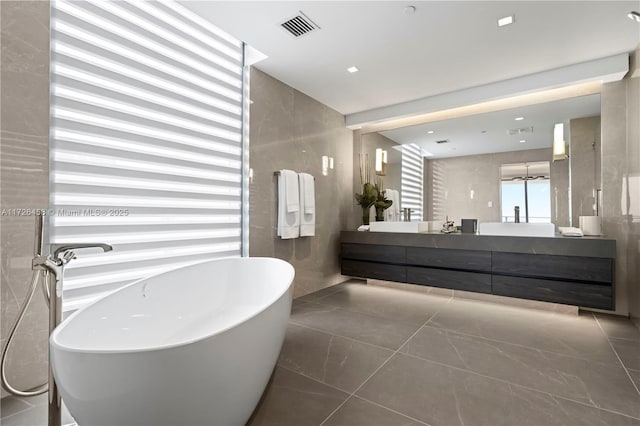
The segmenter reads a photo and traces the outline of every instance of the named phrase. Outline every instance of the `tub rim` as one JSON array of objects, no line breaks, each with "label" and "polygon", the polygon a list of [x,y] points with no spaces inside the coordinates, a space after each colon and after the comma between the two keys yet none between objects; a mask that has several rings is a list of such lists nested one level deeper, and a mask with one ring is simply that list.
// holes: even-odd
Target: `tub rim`
[{"label": "tub rim", "polygon": [[[74,312],[54,329],[49,338],[50,351],[54,348],[65,352],[93,354],[133,354],[170,349],[194,344],[208,339],[216,335],[221,334],[251,320],[272,306],[282,298],[291,288],[295,275],[295,269],[288,261],[272,257],[249,256],[245,257],[231,257],[216,259],[210,259],[197,262],[155,274],[139,279],[116,290],[90,304]],[[212,263],[234,259],[267,259],[285,264],[289,270],[288,285],[275,297],[261,309],[257,310],[250,315],[240,321],[226,327],[218,330],[214,333],[205,334],[194,339],[185,340],[177,343],[162,345],[158,345],[135,349],[128,348],[120,349],[85,349],[61,344],[56,340],[58,336],[74,318],[98,303],[118,293],[143,281],[171,272],[207,263]]]}]

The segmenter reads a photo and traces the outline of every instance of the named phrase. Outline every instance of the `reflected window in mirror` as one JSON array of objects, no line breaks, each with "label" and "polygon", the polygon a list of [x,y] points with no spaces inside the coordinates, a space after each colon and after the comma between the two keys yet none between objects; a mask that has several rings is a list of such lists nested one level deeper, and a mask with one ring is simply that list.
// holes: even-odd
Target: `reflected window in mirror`
[{"label": "reflected window in mirror", "polygon": [[502,222],[551,223],[551,198],[550,165],[549,161],[525,163],[503,164],[500,169],[501,217]]},{"label": "reflected window in mirror", "polygon": [[423,221],[423,169],[424,161],[421,148],[415,144],[406,144],[402,146],[402,161],[401,184],[401,209],[409,208],[411,212],[410,217],[412,221]]}]

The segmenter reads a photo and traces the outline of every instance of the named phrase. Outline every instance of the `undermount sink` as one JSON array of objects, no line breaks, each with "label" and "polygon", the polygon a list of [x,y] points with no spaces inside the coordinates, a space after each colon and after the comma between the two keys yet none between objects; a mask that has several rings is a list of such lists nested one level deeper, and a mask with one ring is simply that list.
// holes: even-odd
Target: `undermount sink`
[{"label": "undermount sink", "polygon": [[387,232],[410,233],[420,233],[429,231],[429,222],[391,222],[383,221],[379,222],[371,222],[369,228],[370,232]]},{"label": "undermount sink", "polygon": [[478,233],[481,235],[516,236],[539,237],[551,237],[555,236],[555,225],[551,223],[508,223],[486,222],[484,223],[480,223]]}]

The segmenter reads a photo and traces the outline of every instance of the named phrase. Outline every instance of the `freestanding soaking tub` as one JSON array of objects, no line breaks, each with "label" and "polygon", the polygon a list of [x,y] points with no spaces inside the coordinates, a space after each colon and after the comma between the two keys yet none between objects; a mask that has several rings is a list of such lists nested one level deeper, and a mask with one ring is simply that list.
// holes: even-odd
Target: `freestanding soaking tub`
[{"label": "freestanding soaking tub", "polygon": [[138,281],[73,314],[52,333],[50,340],[53,371],[63,399],[78,424],[91,426],[140,425],[244,425],[258,402],[269,380],[283,342],[291,307],[294,268],[285,261],[269,258],[230,258],[195,264]]}]

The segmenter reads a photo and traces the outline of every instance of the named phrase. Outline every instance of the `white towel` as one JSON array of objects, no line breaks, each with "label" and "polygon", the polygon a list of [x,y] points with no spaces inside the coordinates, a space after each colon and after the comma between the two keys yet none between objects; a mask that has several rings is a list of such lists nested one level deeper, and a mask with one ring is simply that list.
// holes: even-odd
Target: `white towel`
[{"label": "white towel", "polygon": [[314,186],[315,182],[312,175],[305,173],[298,174],[299,179],[300,201],[300,236],[315,236],[315,190]]},{"label": "white towel", "polygon": [[300,231],[299,191],[298,184],[298,174],[290,170],[281,170],[278,180],[278,214],[277,235],[284,239],[298,238]]},{"label": "white towel", "polygon": [[388,200],[392,201],[392,205],[384,211],[384,215],[385,221],[394,221],[394,211],[395,207],[394,192],[392,189],[386,189],[385,196]]},{"label": "white towel", "polygon": [[394,213],[395,221],[400,221],[401,219],[400,215],[401,209],[401,196],[400,191],[396,190],[394,190]]},{"label": "white towel", "polygon": [[289,170],[283,169],[285,170],[281,170],[281,177],[284,177],[285,188],[286,210],[287,213],[291,213],[300,211],[300,204],[299,191],[298,176],[296,172]]},{"label": "white towel", "polygon": [[385,221],[400,221],[399,214],[400,210],[399,207],[400,203],[399,194],[398,190],[388,189],[386,191],[386,198],[392,201],[392,205],[387,209],[385,211]]},{"label": "white towel", "polygon": [[562,236],[571,237],[580,237],[585,236],[580,228],[570,227],[558,227],[559,231],[560,231]]}]

